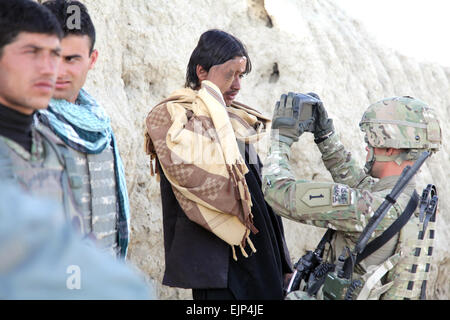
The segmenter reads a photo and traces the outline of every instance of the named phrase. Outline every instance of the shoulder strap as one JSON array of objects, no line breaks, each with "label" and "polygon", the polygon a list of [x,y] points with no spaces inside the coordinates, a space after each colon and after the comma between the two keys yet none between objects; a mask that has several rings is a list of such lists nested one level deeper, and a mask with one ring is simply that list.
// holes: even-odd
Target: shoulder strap
[{"label": "shoulder strap", "polygon": [[[61,178],[61,186],[63,190],[63,202],[64,212],[66,217],[68,221],[71,221],[71,203],[74,198],[71,187],[69,177],[67,171],[67,163],[66,159],[58,146],[59,145],[52,135],[45,132],[49,128],[45,129],[45,126],[39,124],[34,126],[36,129],[47,143],[50,148],[54,151],[58,160],[62,167]],[[80,224],[82,222],[80,219]]]},{"label": "shoulder strap", "polygon": [[413,212],[414,212],[418,205],[420,197],[415,190],[409,201],[405,209],[401,215],[378,237],[369,243],[361,253],[357,255],[356,263],[358,263],[373,253],[380,248],[390,240],[395,234],[399,232],[404,225],[408,222]]}]

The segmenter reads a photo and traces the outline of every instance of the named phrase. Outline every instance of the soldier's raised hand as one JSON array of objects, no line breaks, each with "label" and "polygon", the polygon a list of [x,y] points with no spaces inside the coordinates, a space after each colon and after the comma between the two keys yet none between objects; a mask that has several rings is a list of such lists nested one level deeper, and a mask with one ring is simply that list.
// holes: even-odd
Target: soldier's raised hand
[{"label": "soldier's raised hand", "polygon": [[313,93],[308,93],[308,95],[313,96],[318,99],[318,102],[315,109],[315,120],[313,133],[314,133],[315,142],[318,143],[324,140],[334,132],[333,119],[329,118],[326,110],[322,102],[317,94]]},{"label": "soldier's raised hand", "polygon": [[286,143],[290,146],[293,142],[298,141],[299,137],[309,128],[314,121],[312,117],[305,120],[300,120],[300,107],[305,101],[313,104],[318,101],[313,97],[302,94],[297,94],[290,92],[287,94],[282,94],[279,101],[275,105],[274,113],[272,121],[272,137]]}]

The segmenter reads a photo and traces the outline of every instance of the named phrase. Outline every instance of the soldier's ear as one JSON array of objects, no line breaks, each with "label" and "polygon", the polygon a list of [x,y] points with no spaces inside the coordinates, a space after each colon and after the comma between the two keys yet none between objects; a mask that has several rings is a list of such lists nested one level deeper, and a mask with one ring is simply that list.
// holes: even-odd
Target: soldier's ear
[{"label": "soldier's ear", "polygon": [[93,50],[93,51],[90,56],[89,59],[90,59],[89,66],[89,70],[93,69],[96,63],[98,58],[98,54],[99,54],[97,50]]},{"label": "soldier's ear", "polygon": [[387,156],[390,156],[395,154],[398,149],[390,148],[386,148],[386,152],[385,150]]}]

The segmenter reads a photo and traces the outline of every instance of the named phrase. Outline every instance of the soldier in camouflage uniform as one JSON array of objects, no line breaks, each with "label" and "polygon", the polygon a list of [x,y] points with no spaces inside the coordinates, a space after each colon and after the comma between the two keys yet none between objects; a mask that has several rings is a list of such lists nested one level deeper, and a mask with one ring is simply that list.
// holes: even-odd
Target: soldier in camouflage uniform
[{"label": "soldier in camouflage uniform", "polygon": [[58,73],[55,91],[47,110],[40,110],[38,127],[52,138],[62,154],[72,160],[67,162],[67,170],[72,182],[72,187],[76,204],[82,214],[81,228],[83,234],[88,234],[95,239],[97,245],[114,256],[126,257],[128,247],[129,225],[129,204],[124,169],[108,115],[102,106],[83,89],[89,71],[94,67],[98,57],[98,52],[95,48],[96,32],[86,7],[78,1],[60,0],[50,0],[42,4],[55,15],[60,24],[64,34],[61,42],[62,60]]},{"label": "soldier in camouflage uniform", "polygon": [[99,251],[91,241],[86,241],[66,223],[61,219],[62,215],[55,207],[54,202],[30,196],[12,184],[6,183],[0,167],[0,241],[0,300],[33,299],[43,300],[52,299],[62,300],[113,299],[156,299],[156,293],[151,283],[146,282],[144,275],[135,268],[131,268],[121,261]]},{"label": "soldier in camouflage uniform", "polygon": [[0,0],[0,169],[9,173],[9,177],[20,184],[23,189],[35,195],[51,199],[61,206],[58,212],[64,212],[66,217],[79,225],[80,215],[71,200],[69,181],[64,169],[65,165],[64,160],[46,135],[36,129],[33,124],[35,111],[46,108],[53,92],[60,59],[60,41],[62,34],[60,27],[51,12],[35,2],[27,0],[10,1]]},{"label": "soldier in camouflage uniform", "polygon": [[[404,167],[413,163],[423,150],[438,151],[441,141],[441,132],[438,120],[432,110],[425,103],[410,97],[399,97],[384,99],[370,106],[364,114],[360,124],[361,129],[365,134],[368,154],[365,169],[361,170],[341,143],[338,135],[334,130],[332,119],[329,119],[322,103],[316,95],[295,95],[291,93],[282,96],[275,109],[272,130],[271,146],[265,164],[263,174],[263,190],[266,200],[279,215],[303,223],[336,230],[326,257],[327,262],[335,263],[339,255],[345,247],[353,249],[361,233],[374,213],[394,186]],[[422,240],[417,240],[419,232],[424,228],[417,209],[404,227],[383,246],[356,265],[354,277],[360,277],[370,283],[358,299],[417,299],[424,296],[424,284],[428,278],[434,234],[434,225],[428,225],[429,235]],[[312,130],[324,164],[331,174],[334,182],[313,182],[296,179],[289,163],[291,156],[291,146],[313,121],[315,126]],[[411,181],[377,227],[371,238],[378,236],[395,221],[404,210],[415,188],[415,182]],[[301,99],[316,103],[316,115],[314,120],[300,121],[294,106],[294,99]],[[304,292],[294,291],[286,297],[290,299],[299,299],[310,298]]]}]

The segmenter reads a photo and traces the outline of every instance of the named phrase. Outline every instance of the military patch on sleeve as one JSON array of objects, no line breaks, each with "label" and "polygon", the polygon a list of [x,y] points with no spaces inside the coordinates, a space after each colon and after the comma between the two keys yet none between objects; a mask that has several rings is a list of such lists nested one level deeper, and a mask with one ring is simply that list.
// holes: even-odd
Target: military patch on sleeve
[{"label": "military patch on sleeve", "polygon": [[332,206],[343,206],[350,205],[350,200],[351,202],[350,195],[350,189],[347,185],[337,184],[332,187]]},{"label": "military patch on sleeve", "polygon": [[330,189],[329,187],[321,188],[313,187],[309,187],[304,194],[301,200],[304,203],[309,207],[328,206],[330,205]]}]

